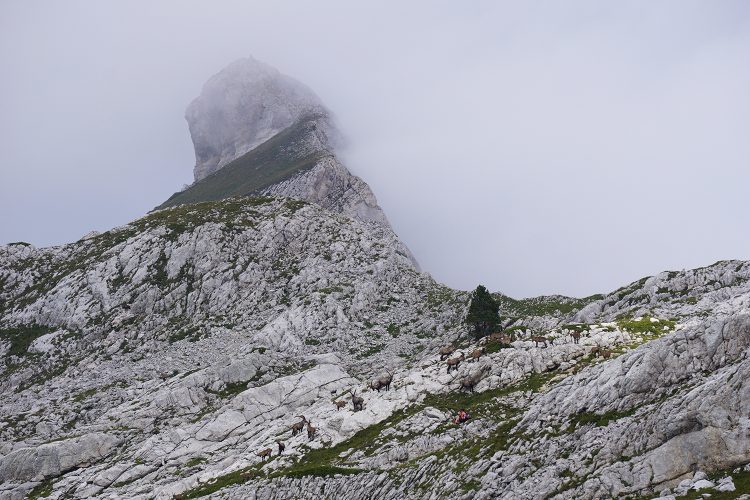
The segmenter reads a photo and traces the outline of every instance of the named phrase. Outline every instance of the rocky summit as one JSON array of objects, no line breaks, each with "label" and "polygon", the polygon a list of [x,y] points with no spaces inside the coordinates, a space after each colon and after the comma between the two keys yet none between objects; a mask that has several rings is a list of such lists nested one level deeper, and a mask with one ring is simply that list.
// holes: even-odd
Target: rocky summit
[{"label": "rocky summit", "polygon": [[[608,293],[580,299],[553,295],[520,300],[494,293],[502,325],[492,336],[475,337],[465,323],[473,295],[443,286],[421,270],[393,230],[369,187],[337,159],[333,119],[310,90],[266,65],[249,59],[236,62],[210,80],[187,114],[196,150],[196,182],[150,213],[126,225],[58,247],[40,248],[21,242],[0,246],[0,498],[147,498],[369,499],[502,498],[506,499],[691,498],[748,498],[750,483],[750,262],[724,261],[700,269],[659,273]],[[459,424],[455,419],[462,408],[470,417]]]}]

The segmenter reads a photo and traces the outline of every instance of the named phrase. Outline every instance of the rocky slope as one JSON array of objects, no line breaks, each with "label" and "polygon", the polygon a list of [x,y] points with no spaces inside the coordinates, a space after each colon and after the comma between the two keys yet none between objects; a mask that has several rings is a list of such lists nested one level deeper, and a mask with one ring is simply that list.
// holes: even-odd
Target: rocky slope
[{"label": "rocky slope", "polygon": [[[606,294],[581,299],[553,296],[519,300],[497,294],[508,338],[486,341],[469,338],[463,325],[470,294],[444,287],[419,270],[382,213],[368,186],[337,161],[319,121],[317,99],[265,67],[261,76],[237,87],[225,73],[206,86],[210,98],[192,107],[210,115],[214,100],[242,108],[241,116],[266,116],[250,97],[263,90],[263,101],[292,93],[289,103],[269,103],[272,116],[247,129],[237,121],[196,149],[198,161],[218,167],[160,209],[129,224],[58,247],[40,249],[21,242],[0,247],[0,499],[33,498],[314,498],[580,498],[697,496],[700,488],[733,499],[750,487],[750,385],[750,262],[726,261],[696,270],[660,273]],[[457,348],[446,363],[437,350],[450,342]],[[462,407],[473,417],[459,426],[451,420]],[[244,61],[232,73],[257,65]]]}]

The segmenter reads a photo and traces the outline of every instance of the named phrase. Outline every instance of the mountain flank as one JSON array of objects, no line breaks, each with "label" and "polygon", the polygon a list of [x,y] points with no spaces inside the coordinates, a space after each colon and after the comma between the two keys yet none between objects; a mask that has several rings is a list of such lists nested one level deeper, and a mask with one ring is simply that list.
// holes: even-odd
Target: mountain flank
[{"label": "mountain flank", "polygon": [[196,149],[195,183],[146,215],[126,225],[61,246],[40,249],[23,242],[0,246],[0,500],[82,498],[435,499],[504,499],[699,498],[747,498],[750,479],[750,261],[722,261],[706,267],[643,278],[609,293],[583,298],[552,296],[521,299],[484,292],[497,328],[479,335],[465,322],[474,294],[444,286],[422,271],[390,225],[368,185],[338,161],[332,116],[308,88],[255,59],[242,59],[211,78],[186,114]]}]

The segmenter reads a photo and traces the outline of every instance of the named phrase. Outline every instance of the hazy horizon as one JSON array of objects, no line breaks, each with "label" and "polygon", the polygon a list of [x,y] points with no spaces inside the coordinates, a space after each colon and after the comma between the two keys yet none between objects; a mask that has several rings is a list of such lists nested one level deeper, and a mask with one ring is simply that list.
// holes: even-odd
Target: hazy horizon
[{"label": "hazy horizon", "polygon": [[141,216],[191,181],[195,158],[183,112],[208,78],[239,57],[252,56],[307,84],[332,111],[349,145],[341,156],[349,169],[369,183],[395,229],[432,277],[454,288],[471,289],[480,284],[515,297],[560,294],[582,297],[607,292],[655,272],[704,266],[723,259],[750,259],[750,231],[746,231],[750,162],[750,4],[739,1],[666,1],[605,5],[593,1],[521,3],[483,2],[461,5],[448,2],[384,3],[364,7],[336,1],[297,5],[239,1],[134,3],[77,1],[61,3],[31,1],[0,4],[0,64],[6,76],[0,82],[0,244],[24,240],[41,247],[75,241],[91,230],[105,231]]}]

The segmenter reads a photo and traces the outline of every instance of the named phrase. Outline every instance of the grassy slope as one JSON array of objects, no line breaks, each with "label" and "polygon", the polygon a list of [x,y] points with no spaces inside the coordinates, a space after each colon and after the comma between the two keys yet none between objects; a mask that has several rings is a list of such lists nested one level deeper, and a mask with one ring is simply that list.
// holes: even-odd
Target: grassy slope
[{"label": "grassy slope", "polygon": [[166,201],[157,207],[156,210],[179,205],[218,200],[234,196],[243,196],[257,193],[272,185],[289,178],[299,172],[313,167],[319,159],[330,154],[325,151],[306,152],[305,141],[314,130],[316,117],[312,116],[289,127],[254,149],[183,191],[174,194]]}]

